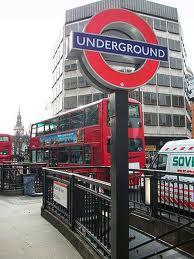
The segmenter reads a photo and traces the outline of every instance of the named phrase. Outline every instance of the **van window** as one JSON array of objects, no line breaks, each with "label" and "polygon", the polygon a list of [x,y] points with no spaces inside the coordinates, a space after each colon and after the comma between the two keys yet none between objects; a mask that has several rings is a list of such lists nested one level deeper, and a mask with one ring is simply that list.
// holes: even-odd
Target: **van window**
[{"label": "van window", "polygon": [[167,160],[167,155],[165,154],[158,154],[156,158],[153,163],[152,168],[155,169],[162,170],[166,170]]}]

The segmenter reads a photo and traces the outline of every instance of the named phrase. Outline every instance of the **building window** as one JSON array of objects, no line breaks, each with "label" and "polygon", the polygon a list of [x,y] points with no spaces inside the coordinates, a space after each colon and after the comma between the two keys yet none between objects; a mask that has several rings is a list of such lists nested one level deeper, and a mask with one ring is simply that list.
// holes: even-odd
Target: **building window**
[{"label": "building window", "polygon": [[155,85],[156,85],[156,76],[152,77],[152,79],[146,84]]},{"label": "building window", "polygon": [[135,91],[129,92],[129,98],[135,99],[136,100],[140,102],[142,102],[142,92],[139,90],[141,89]]},{"label": "building window", "polygon": [[178,58],[170,57],[170,68],[175,69],[177,69],[182,70],[183,66],[182,63],[182,59]]},{"label": "building window", "polygon": [[70,66],[70,64],[66,64],[68,65],[65,65],[65,70],[64,68],[65,72],[70,71],[71,64]]},{"label": "building window", "polygon": [[168,22],[167,23],[168,32],[174,33],[175,34],[179,34],[179,24],[178,23]]},{"label": "building window", "polygon": [[169,75],[161,74],[157,74],[157,84],[160,86],[170,86],[170,76]]},{"label": "building window", "polygon": [[141,15],[141,16],[150,26],[151,27],[153,28],[153,19],[149,17]]},{"label": "building window", "polygon": [[144,113],[144,124],[147,126],[158,126],[158,114],[154,113]]},{"label": "building window", "polygon": [[71,64],[66,64],[65,66],[65,70],[64,68],[65,72],[77,70],[77,64],[75,63]]},{"label": "building window", "polygon": [[64,100],[64,109],[70,109],[78,107],[77,106],[77,96],[73,96],[69,97],[65,97]]},{"label": "building window", "polygon": [[105,97],[105,94],[101,93],[96,93],[94,94],[93,95],[93,101],[97,101]]},{"label": "building window", "polygon": [[183,88],[183,77],[175,76],[171,76],[171,86],[175,88]]},{"label": "building window", "polygon": [[153,105],[157,105],[157,94],[152,92],[144,92],[143,95],[143,100],[144,104]]},{"label": "building window", "polygon": [[154,29],[163,31],[167,31],[167,26],[166,21],[158,19],[154,19]]},{"label": "building window", "polygon": [[183,115],[173,115],[173,126],[176,127],[185,127],[185,116]]},{"label": "building window", "polygon": [[169,44],[169,49],[173,51],[177,51],[180,52],[181,50],[181,46],[180,41],[170,39],[168,40]]},{"label": "building window", "polygon": [[78,96],[78,106],[84,105],[92,102],[92,95],[90,94],[86,95],[82,95]]},{"label": "building window", "polygon": [[160,61],[160,67],[170,68],[169,67],[169,62],[164,62],[166,61],[162,62],[164,61]]},{"label": "building window", "polygon": [[83,88],[84,87],[88,87],[89,85],[87,81],[86,81],[84,77],[78,77],[78,87]]},{"label": "building window", "polygon": [[173,107],[177,107],[184,108],[184,97],[182,96],[177,96],[173,95],[172,98],[172,105]]},{"label": "building window", "polygon": [[157,37],[159,44],[160,45],[167,47],[168,45],[168,43],[167,38],[159,37]]},{"label": "building window", "polygon": [[171,100],[170,95],[166,94],[164,94],[160,93],[158,96],[158,102],[160,106],[171,106]]},{"label": "building window", "polygon": [[64,89],[68,90],[71,89],[76,89],[77,87],[77,77],[73,77],[71,78],[66,78],[64,81]]},{"label": "building window", "polygon": [[159,114],[159,126],[172,126],[172,118],[170,114]]}]

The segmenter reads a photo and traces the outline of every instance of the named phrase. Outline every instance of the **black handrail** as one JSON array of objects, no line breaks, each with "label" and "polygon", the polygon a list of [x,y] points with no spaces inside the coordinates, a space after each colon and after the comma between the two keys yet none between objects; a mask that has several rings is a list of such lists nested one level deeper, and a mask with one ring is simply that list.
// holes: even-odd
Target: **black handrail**
[{"label": "black handrail", "polygon": [[143,246],[155,241],[163,241],[161,240],[160,239],[168,235],[178,231],[181,229],[182,229],[194,223],[194,220],[192,220],[192,221],[178,227],[174,229],[164,233],[158,236],[153,238],[153,239],[147,241],[134,247],[128,250],[131,251]]}]

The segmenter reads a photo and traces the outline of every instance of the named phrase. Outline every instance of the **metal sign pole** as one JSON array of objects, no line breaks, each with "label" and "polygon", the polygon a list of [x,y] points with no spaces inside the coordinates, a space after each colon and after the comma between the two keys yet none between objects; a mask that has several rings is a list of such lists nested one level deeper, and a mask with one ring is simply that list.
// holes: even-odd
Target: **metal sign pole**
[{"label": "metal sign pole", "polygon": [[128,200],[128,93],[125,91],[117,91],[110,94],[110,105],[111,127],[112,131],[111,146],[111,157],[112,161],[111,174],[111,251],[112,259],[120,259],[129,258],[128,246],[129,232],[128,209],[129,205]]}]

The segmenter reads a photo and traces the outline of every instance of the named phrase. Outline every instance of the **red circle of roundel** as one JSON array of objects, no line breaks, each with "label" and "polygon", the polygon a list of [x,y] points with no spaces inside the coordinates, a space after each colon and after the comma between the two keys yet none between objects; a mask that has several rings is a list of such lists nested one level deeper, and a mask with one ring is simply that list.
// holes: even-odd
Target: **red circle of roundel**
[{"label": "red circle of roundel", "polygon": [[[110,67],[104,60],[100,53],[84,50],[85,59],[88,63],[94,72],[99,77],[108,84],[112,85],[116,88],[125,89],[135,88],[144,84],[152,78],[156,71],[158,67],[159,63],[157,60],[151,60],[147,59],[141,67],[136,71],[132,73],[123,73],[115,70]],[[108,25],[115,22],[122,22],[131,25],[137,29],[142,35],[147,43],[158,44],[157,39],[153,31],[147,23],[141,18],[139,16],[128,10],[122,9],[109,9],[99,13],[92,18],[87,25],[84,32],[88,33],[97,34],[101,34],[104,28]]]}]

